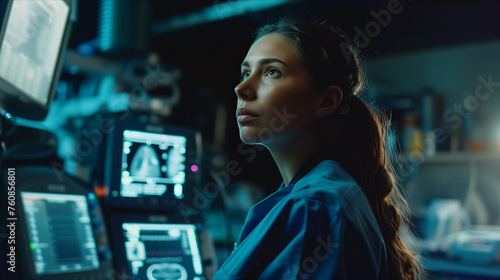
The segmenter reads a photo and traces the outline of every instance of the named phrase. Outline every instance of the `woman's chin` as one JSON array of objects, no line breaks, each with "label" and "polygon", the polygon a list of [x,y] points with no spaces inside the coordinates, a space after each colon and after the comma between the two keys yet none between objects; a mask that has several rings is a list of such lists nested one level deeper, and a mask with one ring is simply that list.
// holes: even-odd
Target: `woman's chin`
[{"label": "woman's chin", "polygon": [[260,141],[257,133],[253,133],[255,132],[251,130],[253,129],[245,128],[240,128],[240,139],[246,144],[250,145],[261,144],[259,143],[263,141]]},{"label": "woman's chin", "polygon": [[240,133],[240,138],[242,142],[246,144],[251,145],[259,144],[258,138],[256,137],[255,137],[244,135]]},{"label": "woman's chin", "polygon": [[239,133],[241,141],[246,144],[251,145],[262,145],[267,147],[273,143],[280,138],[281,134],[276,134],[272,133],[270,129],[258,129],[251,127],[240,127]]}]

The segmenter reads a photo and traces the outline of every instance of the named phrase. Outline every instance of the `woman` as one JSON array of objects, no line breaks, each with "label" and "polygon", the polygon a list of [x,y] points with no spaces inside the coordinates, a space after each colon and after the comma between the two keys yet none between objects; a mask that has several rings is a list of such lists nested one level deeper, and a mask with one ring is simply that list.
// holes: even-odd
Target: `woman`
[{"label": "woman", "polygon": [[237,119],[242,141],[248,144],[263,145],[270,151],[279,169],[284,181],[277,191],[253,207],[249,213],[233,251],[213,279],[416,279],[422,270],[411,251],[403,244],[398,231],[405,215],[397,205],[406,205],[397,189],[384,145],[384,132],[382,123],[366,103],[357,97],[363,85],[363,79],[357,53],[344,36],[328,26],[284,19],[274,24],[264,26],[257,31],[256,38],[241,66],[242,81],[234,88],[238,99]]}]

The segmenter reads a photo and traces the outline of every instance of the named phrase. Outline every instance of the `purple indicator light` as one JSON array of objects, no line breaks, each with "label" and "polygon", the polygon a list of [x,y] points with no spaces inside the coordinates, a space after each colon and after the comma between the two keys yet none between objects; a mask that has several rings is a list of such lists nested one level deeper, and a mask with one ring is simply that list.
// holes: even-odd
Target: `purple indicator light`
[{"label": "purple indicator light", "polygon": [[199,169],[198,168],[196,165],[192,165],[191,167],[191,171],[194,172],[195,172]]}]

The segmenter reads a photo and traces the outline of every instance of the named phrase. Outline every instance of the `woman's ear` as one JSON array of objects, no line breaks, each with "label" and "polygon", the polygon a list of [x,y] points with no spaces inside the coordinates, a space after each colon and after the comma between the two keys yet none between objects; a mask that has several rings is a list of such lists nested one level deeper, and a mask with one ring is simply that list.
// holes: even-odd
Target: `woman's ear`
[{"label": "woman's ear", "polygon": [[343,98],[343,93],[339,86],[332,85],[323,91],[322,96],[316,109],[316,117],[323,117],[328,115],[334,112],[337,108],[341,102]]}]

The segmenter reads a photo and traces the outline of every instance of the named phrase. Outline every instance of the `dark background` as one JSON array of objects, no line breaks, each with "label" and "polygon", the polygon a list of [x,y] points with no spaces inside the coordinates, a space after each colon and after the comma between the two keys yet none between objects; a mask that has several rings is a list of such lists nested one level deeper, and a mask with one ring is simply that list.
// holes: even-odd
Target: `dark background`
[{"label": "dark background", "polygon": [[[379,32],[361,52],[366,59],[398,53],[484,41],[500,39],[500,3],[496,1],[358,1],[289,1],[268,9],[235,16],[231,16],[237,1],[172,1],[150,0],[148,9],[140,11],[149,19],[147,30],[139,30],[146,34],[147,42],[142,42],[148,46],[141,51],[130,48],[129,50],[98,54],[99,57],[120,61],[146,54],[153,50],[160,55],[162,63],[182,69],[182,79],[183,101],[177,110],[185,115],[171,118],[172,122],[194,126],[203,130],[205,142],[210,142],[214,132],[210,130],[210,123],[205,123],[193,116],[193,112],[213,110],[213,104],[222,104],[227,107],[226,141],[223,148],[227,160],[234,159],[242,166],[244,171],[234,178],[251,180],[261,186],[268,193],[274,191],[281,180],[273,160],[266,151],[257,153],[257,158],[249,163],[246,157],[236,151],[241,142],[238,137],[237,126],[234,115],[236,101],[233,89],[239,81],[239,67],[252,41],[252,33],[260,26],[285,16],[296,16],[306,19],[325,21],[340,27],[352,38],[356,35],[356,27],[365,31],[366,24],[374,20],[373,14],[387,9],[388,3],[399,3],[403,10],[399,13],[392,15],[390,23]],[[69,49],[76,49],[80,44],[94,39],[98,36],[99,22],[99,1],[78,1],[78,21],[74,24],[69,45]],[[161,26],[173,18],[199,14],[202,9],[216,9],[219,17],[193,26],[181,26],[176,30],[162,30]]]}]

